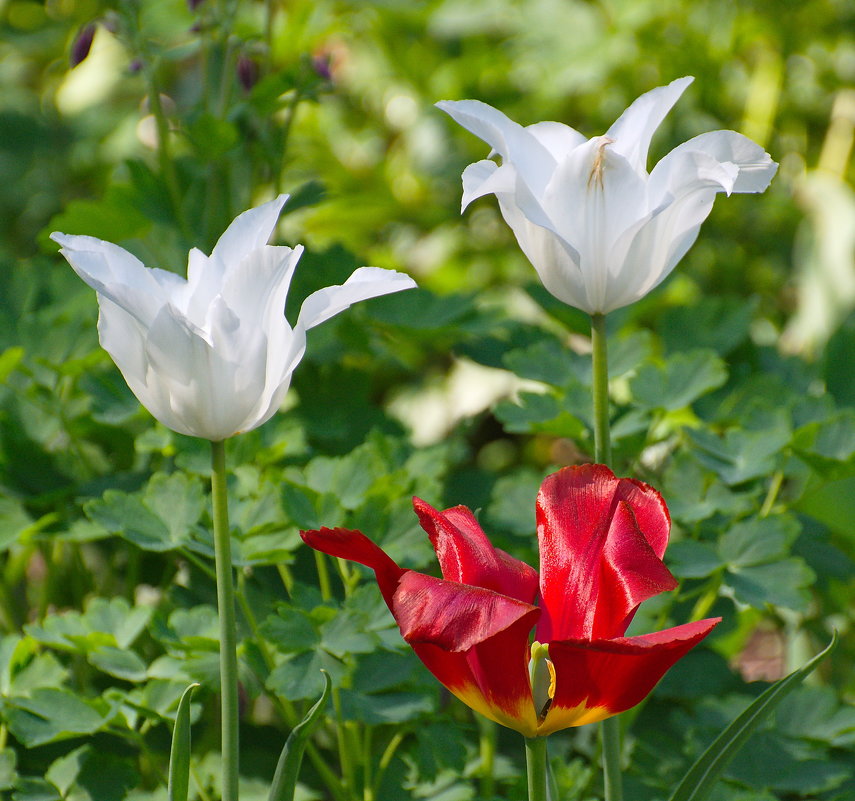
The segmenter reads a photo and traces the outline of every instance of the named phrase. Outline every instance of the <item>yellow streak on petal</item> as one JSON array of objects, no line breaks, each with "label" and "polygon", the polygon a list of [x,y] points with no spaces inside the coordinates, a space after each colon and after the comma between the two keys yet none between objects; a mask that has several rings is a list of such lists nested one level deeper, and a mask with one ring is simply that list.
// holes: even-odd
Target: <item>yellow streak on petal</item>
[{"label": "yellow streak on petal", "polygon": [[513,708],[504,708],[490,703],[476,686],[471,684],[467,684],[460,687],[446,687],[462,702],[483,716],[502,725],[520,732],[527,737],[534,737],[537,732],[537,726],[532,699],[529,697],[519,698]]},{"label": "yellow streak on petal", "polygon": [[544,736],[563,729],[598,722],[612,716],[613,712],[607,708],[602,706],[589,707],[583,702],[575,707],[569,708],[563,708],[552,706],[549,710],[544,721],[537,727],[536,736]]}]

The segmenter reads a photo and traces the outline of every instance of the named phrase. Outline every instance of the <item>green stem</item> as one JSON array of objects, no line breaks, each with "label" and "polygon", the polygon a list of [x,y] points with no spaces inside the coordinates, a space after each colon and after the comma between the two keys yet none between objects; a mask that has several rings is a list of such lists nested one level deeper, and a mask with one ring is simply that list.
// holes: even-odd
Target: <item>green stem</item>
[{"label": "green stem", "polygon": [[[609,417],[608,361],[607,350],[606,319],[604,314],[592,314],[592,378],[594,425],[595,462],[608,465],[611,460]],[[620,758],[621,752],[621,736],[620,723],[617,717],[611,717],[601,722],[601,730],[605,794],[605,801],[623,801]]]},{"label": "green stem", "polygon": [[547,776],[546,765],[547,753],[545,737],[536,737],[532,738],[525,738],[525,745],[528,783],[528,801],[547,801]]},{"label": "green stem", "polygon": [[328,569],[324,554],[316,550],[314,551],[320,592],[323,601],[327,602],[331,601],[333,597]]},{"label": "green stem", "polygon": [[480,786],[480,793],[483,798],[492,798],[495,792],[495,759],[497,740],[497,731],[498,725],[493,721],[478,715],[477,720],[480,732],[479,743],[481,761],[479,782]]},{"label": "green stem", "polygon": [[225,462],[225,442],[212,442],[212,496],[218,607],[220,631],[221,728],[222,744],[222,801],[238,801],[239,753],[238,731],[239,715],[236,619],[231,556]]},{"label": "green stem", "polygon": [[608,373],[607,340],[606,334],[605,315],[595,313],[592,317],[592,379],[593,401],[595,457],[597,463],[609,465],[611,459],[611,452],[609,422]]},{"label": "green stem", "polygon": [[621,739],[620,720],[616,715],[601,721],[601,732],[602,738],[605,797],[606,801],[622,801],[623,795],[620,759],[621,753]]}]

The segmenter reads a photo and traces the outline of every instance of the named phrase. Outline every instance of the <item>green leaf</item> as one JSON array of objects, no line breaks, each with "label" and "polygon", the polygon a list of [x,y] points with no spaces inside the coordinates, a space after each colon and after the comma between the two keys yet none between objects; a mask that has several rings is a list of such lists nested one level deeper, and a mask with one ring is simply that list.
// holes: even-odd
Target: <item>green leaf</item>
[{"label": "green leaf", "polygon": [[693,351],[689,353],[680,353],[670,357],[662,367],[647,363],[641,367],[630,382],[630,390],[635,400],[640,406],[651,409],[657,408],[672,411],[686,407],[703,395],[721,386],[726,382],[728,374],[725,363],[710,351]]},{"label": "green leaf", "polygon": [[206,161],[212,161],[222,156],[238,143],[239,137],[236,127],[230,122],[207,113],[203,113],[195,119],[188,129],[189,136],[200,158]]},{"label": "green leaf", "polygon": [[774,470],[781,451],[790,442],[791,434],[784,424],[780,424],[761,430],[748,430],[744,428],[732,428],[721,437],[706,429],[692,429],[687,432],[689,437],[698,448],[694,455],[702,464],[712,470],[728,485],[736,485],[755,478],[768,475]]},{"label": "green leaf", "polygon": [[103,672],[125,681],[136,682],[144,681],[147,677],[146,664],[134,651],[106,646],[89,654],[88,661],[95,667]]},{"label": "green leaf", "polygon": [[692,306],[680,305],[666,309],[662,316],[660,327],[662,337],[669,351],[684,351],[696,348],[709,348],[724,356],[747,339],[753,311],[756,304],[741,298],[719,297],[709,297]]},{"label": "green leaf", "polygon": [[17,773],[16,769],[17,759],[16,751],[9,749],[4,749],[0,751],[0,790],[9,790],[13,788]]},{"label": "green leaf", "polygon": [[718,736],[689,770],[671,796],[669,801],[701,801],[710,794],[723,771],[762,721],[818,666],[820,662],[834,650],[838,641],[836,631],[828,646],[801,668],[772,685],[756,699]]},{"label": "green leaf", "polygon": [[320,717],[329,696],[332,684],[330,676],[326,671],[322,671],[324,684],[323,690],[319,699],[309,710],[304,718],[290,733],[279,759],[273,780],[269,796],[269,801],[293,801],[297,781],[303,754],[310,736]]},{"label": "green leaf", "polygon": [[22,778],[15,785],[15,792],[12,797],[13,801],[63,801],[62,796],[57,788],[49,782],[40,779]]},{"label": "green leaf", "polygon": [[795,557],[780,561],[728,571],[725,583],[731,589],[736,600],[758,609],[763,609],[770,605],[806,612],[811,598],[809,589],[816,579],[816,575],[804,562],[801,558]]},{"label": "green leaf", "polygon": [[178,707],[171,746],[168,779],[168,801],[187,801],[189,792],[189,783],[191,744],[190,715],[190,702],[193,690],[200,685],[193,683],[186,688],[181,697]]},{"label": "green leaf", "polygon": [[723,566],[722,561],[715,549],[710,544],[689,540],[675,542],[670,545],[666,553],[666,564],[675,576],[682,578],[703,578],[710,575]]},{"label": "green leaf", "polygon": [[801,528],[797,520],[788,516],[780,515],[770,517],[749,519],[733,525],[721,538],[718,545],[718,552],[722,560],[734,569],[764,564],[784,559],[790,555],[790,547],[798,536]]},{"label": "green leaf", "polygon": [[32,747],[78,735],[91,734],[99,730],[106,721],[104,716],[96,710],[94,706],[68,691],[51,688],[40,688],[33,691],[29,698],[11,698],[6,701],[6,716],[11,732],[27,747]]}]

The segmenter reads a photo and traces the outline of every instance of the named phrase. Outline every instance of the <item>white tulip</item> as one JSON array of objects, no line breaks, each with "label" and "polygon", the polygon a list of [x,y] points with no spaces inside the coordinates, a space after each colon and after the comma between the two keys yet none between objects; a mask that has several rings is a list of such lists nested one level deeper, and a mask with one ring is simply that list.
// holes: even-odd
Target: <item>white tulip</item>
[{"label": "white tulip", "polygon": [[687,76],[640,96],[603,135],[588,139],[574,129],[556,122],[540,122],[524,128],[490,106],[476,100],[442,101],[437,106],[492,147],[501,160],[501,166],[488,159],[469,165],[463,173],[463,208],[478,197],[495,193],[503,216],[548,291],[558,299],[591,314],[606,313],[637,301],[664,280],[693,244],[718,192],[760,192],[766,189],[778,165],[753,141],[731,130],[704,133],[676,147],[648,173],[646,167],[649,144],[655,130],[693,79]]},{"label": "white tulip", "polygon": [[358,301],[414,287],[414,281],[402,273],[371,267],[358,268],[344,284],[317,290],[305,300],[293,330],[283,315],[290,281],[303,249],[267,245],[287,196],[282,196],[238,216],[220,238],[209,257],[197,249],[189,251],[187,279],[166,270],[146,268],[138,259],[119,246],[92,237],[53,233],[50,237],[62,246],[61,252],[80,277],[97,291],[100,310],[98,325],[101,344],[112,357],[136,397],[163,424],[180,433],[217,441],[261,425],[277,411],[289,386],[292,373],[305,352],[306,332]]}]

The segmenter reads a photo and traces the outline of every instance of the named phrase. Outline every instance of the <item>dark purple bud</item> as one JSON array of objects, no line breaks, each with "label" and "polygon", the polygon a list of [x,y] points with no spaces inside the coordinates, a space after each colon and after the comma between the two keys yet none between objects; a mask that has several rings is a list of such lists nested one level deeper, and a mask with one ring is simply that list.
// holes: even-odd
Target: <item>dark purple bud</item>
[{"label": "dark purple bud", "polygon": [[259,66],[253,59],[245,55],[241,55],[238,59],[236,68],[239,82],[245,91],[249,92],[257,82],[259,77]]},{"label": "dark purple bud", "polygon": [[196,9],[205,0],[187,0],[187,4],[190,11],[194,12]]},{"label": "dark purple bud", "polygon": [[78,65],[85,60],[90,51],[96,29],[96,24],[91,22],[82,28],[75,39],[72,45],[70,55],[70,65],[72,68]]},{"label": "dark purple bud", "polygon": [[140,58],[135,58],[128,66],[128,71],[132,74],[136,74],[140,72],[143,68],[143,62]]},{"label": "dark purple bud", "polygon": [[327,53],[322,53],[312,57],[312,66],[317,75],[326,81],[332,81],[331,56]]}]

